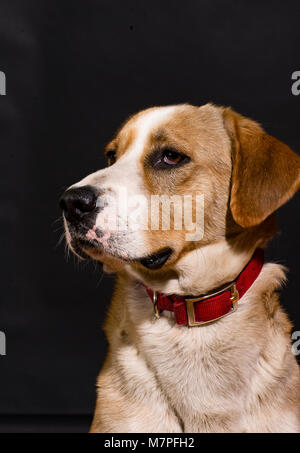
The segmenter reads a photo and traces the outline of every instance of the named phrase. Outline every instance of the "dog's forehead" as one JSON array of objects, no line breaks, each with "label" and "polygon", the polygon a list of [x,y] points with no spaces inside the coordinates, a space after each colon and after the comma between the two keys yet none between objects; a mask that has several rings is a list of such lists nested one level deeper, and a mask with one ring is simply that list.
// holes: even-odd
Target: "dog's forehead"
[{"label": "dog's forehead", "polygon": [[119,157],[137,157],[141,155],[151,140],[155,141],[161,137],[161,132],[172,138],[183,139],[192,145],[200,136],[203,141],[209,137],[209,141],[214,136],[220,125],[220,112],[213,106],[209,104],[200,107],[196,107],[188,104],[181,104],[171,106],[150,108],[134,115],[125,123],[116,136],[114,140],[108,144],[107,149],[113,149],[117,151]]},{"label": "dog's forehead", "polygon": [[109,146],[116,146],[118,149],[119,155],[128,154],[132,155],[133,154],[137,155],[142,152],[149,136],[165,123],[171,119],[175,115],[179,108],[178,106],[167,106],[165,107],[155,107],[139,112],[128,120],[121,129],[116,137]]}]

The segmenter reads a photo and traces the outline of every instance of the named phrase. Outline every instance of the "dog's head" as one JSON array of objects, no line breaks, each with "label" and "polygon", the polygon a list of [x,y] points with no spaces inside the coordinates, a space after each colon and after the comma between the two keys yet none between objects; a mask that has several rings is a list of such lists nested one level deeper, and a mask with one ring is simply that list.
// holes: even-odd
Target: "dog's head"
[{"label": "dog's head", "polygon": [[67,241],[72,250],[83,258],[89,256],[105,263],[116,270],[125,265],[141,272],[153,273],[172,270],[176,262],[190,251],[255,228],[264,223],[269,216],[295,193],[300,183],[300,159],[289,147],[266,133],[257,123],[240,115],[228,108],[218,107],[209,104],[201,107],[185,105],[151,108],[136,114],[127,121],[106,148],[108,167],[91,174],[68,189],[61,198]]}]

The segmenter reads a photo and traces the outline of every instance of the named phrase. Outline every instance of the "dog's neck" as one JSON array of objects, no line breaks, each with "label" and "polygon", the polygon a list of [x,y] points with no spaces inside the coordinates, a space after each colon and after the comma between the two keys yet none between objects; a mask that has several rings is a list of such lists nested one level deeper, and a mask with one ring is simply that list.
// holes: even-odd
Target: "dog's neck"
[{"label": "dog's neck", "polygon": [[172,276],[168,275],[164,276],[160,274],[159,278],[144,273],[141,279],[139,272],[128,266],[128,271],[136,280],[142,280],[144,284],[153,290],[167,294],[190,295],[194,295],[205,294],[229,282],[233,282],[250,260],[257,245],[256,243],[251,247],[240,250],[230,244],[225,239],[194,250],[186,254],[176,263]]}]

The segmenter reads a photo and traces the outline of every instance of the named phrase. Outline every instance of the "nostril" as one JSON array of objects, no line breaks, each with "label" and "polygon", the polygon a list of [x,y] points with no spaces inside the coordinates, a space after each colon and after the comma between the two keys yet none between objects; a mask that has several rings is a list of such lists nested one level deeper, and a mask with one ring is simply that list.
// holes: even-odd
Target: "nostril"
[{"label": "nostril", "polygon": [[77,213],[84,213],[89,212],[94,210],[96,206],[96,200],[93,196],[93,198],[89,197],[88,198],[84,197],[85,198],[79,199],[74,201],[74,208]]},{"label": "nostril", "polygon": [[97,194],[97,190],[92,186],[83,186],[76,188],[72,188],[66,191],[61,197],[59,201],[60,208],[64,211],[66,218],[71,221],[74,220],[79,220],[85,215],[92,212],[96,209]]}]

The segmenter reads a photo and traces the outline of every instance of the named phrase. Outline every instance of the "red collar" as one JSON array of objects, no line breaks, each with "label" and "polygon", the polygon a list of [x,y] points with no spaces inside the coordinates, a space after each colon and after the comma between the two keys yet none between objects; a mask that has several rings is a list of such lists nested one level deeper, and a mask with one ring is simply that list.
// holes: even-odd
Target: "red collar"
[{"label": "red collar", "polygon": [[234,282],[227,285],[220,290],[204,296],[189,296],[167,295],[153,291],[146,287],[147,292],[154,305],[155,316],[159,318],[160,311],[166,310],[174,312],[174,316],[177,324],[181,325],[196,326],[215,321],[236,310],[238,301],[246,292],[251,286],[258,276],[263,266],[264,260],[264,253],[262,249],[257,249],[250,261]]}]

